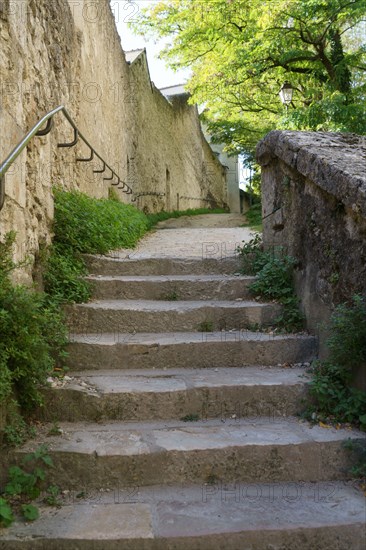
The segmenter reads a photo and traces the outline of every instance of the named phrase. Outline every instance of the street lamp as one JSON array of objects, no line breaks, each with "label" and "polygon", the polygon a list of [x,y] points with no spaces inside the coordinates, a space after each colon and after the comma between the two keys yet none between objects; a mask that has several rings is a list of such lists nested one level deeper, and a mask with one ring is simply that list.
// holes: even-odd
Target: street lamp
[{"label": "street lamp", "polygon": [[279,94],[281,101],[285,106],[287,111],[289,105],[292,101],[293,93],[293,88],[289,82],[285,82],[282,86],[279,92]]}]

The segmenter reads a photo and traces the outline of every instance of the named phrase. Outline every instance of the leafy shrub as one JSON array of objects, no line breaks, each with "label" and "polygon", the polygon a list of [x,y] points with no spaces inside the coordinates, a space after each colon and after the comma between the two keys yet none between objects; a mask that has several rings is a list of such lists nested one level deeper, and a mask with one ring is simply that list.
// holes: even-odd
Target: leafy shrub
[{"label": "leafy shrub", "polygon": [[[46,472],[45,468],[49,468],[53,467],[53,462],[48,453],[47,447],[42,445],[32,453],[26,455],[22,461],[21,466],[11,466],[8,471],[8,480],[0,500],[0,527],[9,527],[14,520],[14,511],[19,511],[24,518],[28,521],[35,521],[39,516],[38,508],[31,502],[40,496],[42,487],[46,479]],[[48,488],[53,490],[54,485]]]},{"label": "leafy shrub", "polygon": [[124,204],[116,200],[92,198],[78,191],[67,192],[56,188],[54,192],[55,204],[54,231],[55,233],[54,242],[62,245],[62,249],[69,248],[74,252],[103,254],[113,249],[122,248],[133,248],[148,228],[148,222],[146,216],[134,206]]},{"label": "leafy shrub", "polygon": [[80,253],[92,253],[103,254],[113,249],[125,247],[134,247],[143,234],[148,230],[149,223],[145,215],[133,206],[124,204],[120,202],[116,193],[111,193],[109,199],[95,199],[77,191],[67,192],[56,188],[54,192],[55,206],[54,231],[55,235],[52,246],[45,255],[44,262],[44,281],[46,290],[58,303],[85,302],[90,298],[91,292],[90,285],[83,277],[88,273]]},{"label": "leafy shrub", "polygon": [[265,265],[271,258],[271,253],[263,251],[263,242],[261,234],[257,233],[258,234],[253,234],[253,236],[248,242],[244,242],[242,246],[237,248],[237,251],[241,257],[242,263],[241,272],[245,275],[254,275],[258,273]]},{"label": "leafy shrub", "polygon": [[237,249],[242,258],[242,273],[248,275],[256,275],[256,279],[250,286],[250,291],[261,297],[279,302],[283,307],[282,313],[275,321],[276,326],[288,332],[303,329],[304,318],[298,307],[298,300],[294,293],[293,274],[293,270],[296,260],[293,258],[284,254],[284,251],[280,247],[273,251],[264,251],[263,244],[261,235],[257,234],[248,242],[243,244],[243,246]]},{"label": "leafy shrub", "polygon": [[77,254],[73,254],[69,248],[55,244],[49,249],[45,255],[44,264],[45,268],[43,278],[46,292],[52,296],[55,301],[62,303],[70,303],[74,302],[79,303],[88,301],[91,295],[90,284],[83,278],[88,273],[84,262]]},{"label": "leafy shrub", "polygon": [[312,417],[316,413],[316,418],[322,420],[353,423],[366,430],[366,393],[352,387],[353,368],[366,368],[366,299],[356,294],[353,299],[351,304],[341,304],[335,310],[331,318],[330,327],[330,336],[327,341],[330,353],[327,361],[316,361],[313,366],[313,378],[310,385],[310,393],[315,401],[308,407],[307,416]]},{"label": "leafy shrub", "polygon": [[39,293],[20,285],[13,285],[9,276],[11,271],[16,267],[12,260],[12,245],[14,241],[15,235],[10,233],[0,245],[0,332],[1,336],[0,347],[0,402],[5,401],[13,392],[23,412],[28,410],[42,402],[38,386],[44,382],[56,363],[63,355],[66,342],[66,331],[63,314],[56,305],[43,293]]},{"label": "leafy shrub", "polygon": [[4,437],[5,441],[8,446],[18,446],[28,439],[35,435],[35,428],[27,423],[22,416],[18,402],[14,399],[9,399],[6,404],[7,413],[6,416],[7,423],[4,429]]},{"label": "leafy shrub", "polygon": [[270,299],[280,300],[283,298],[287,298],[292,296],[294,291],[293,286],[293,267],[296,262],[294,258],[287,256],[281,257],[265,254],[264,257],[265,262],[262,268],[256,274],[256,281],[251,284],[251,290],[255,293]]},{"label": "leafy shrub", "polygon": [[354,295],[351,306],[346,304],[342,304],[337,307],[331,319],[331,335],[328,340],[327,344],[331,352],[332,358],[336,363],[345,367],[349,370],[353,367],[357,367],[362,364],[366,363],[366,299],[359,295]]}]

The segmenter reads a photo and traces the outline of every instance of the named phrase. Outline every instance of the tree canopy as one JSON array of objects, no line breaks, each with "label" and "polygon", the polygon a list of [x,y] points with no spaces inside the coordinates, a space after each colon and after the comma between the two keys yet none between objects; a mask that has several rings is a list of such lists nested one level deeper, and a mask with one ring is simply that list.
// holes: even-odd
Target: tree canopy
[{"label": "tree canopy", "polygon": [[[168,44],[160,55],[174,68],[191,67],[193,73],[187,88],[192,93],[191,101],[205,106],[204,117],[215,140],[229,143],[233,152],[252,151],[255,143],[266,133],[273,128],[349,131],[361,134],[366,133],[366,0],[162,0],[142,10],[138,22],[132,25],[135,31],[149,38],[168,38]],[[285,81],[290,82],[294,90],[293,100],[287,112],[279,99],[279,90]]]}]

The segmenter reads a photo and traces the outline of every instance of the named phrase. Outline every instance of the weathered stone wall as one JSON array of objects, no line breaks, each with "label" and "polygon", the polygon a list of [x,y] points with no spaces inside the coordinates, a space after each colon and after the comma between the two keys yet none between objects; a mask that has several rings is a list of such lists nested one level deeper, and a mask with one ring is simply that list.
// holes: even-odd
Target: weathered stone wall
[{"label": "weathered stone wall", "polygon": [[319,323],[327,322],[332,311],[338,303],[350,300],[355,293],[366,295],[366,138],[350,134],[342,134],[303,132],[275,131],[268,134],[257,146],[257,158],[262,167],[263,233],[266,246],[281,245],[300,262],[296,270],[296,287],[310,329],[317,332]]},{"label": "weathered stone wall", "polygon": [[175,96],[170,103],[151,82],[147,64],[146,53],[142,52],[131,65],[131,96],[129,104],[132,116],[131,138],[129,145],[129,164],[131,172],[129,182],[136,192],[138,206],[146,211],[167,210],[206,207],[224,204],[226,192],[225,183],[225,169],[218,161],[205,139],[201,130],[196,106],[188,105],[186,96]]},{"label": "weathered stone wall", "polygon": [[[211,152],[202,138],[195,108],[186,106],[172,107],[150,83],[146,66],[129,66],[125,59],[108,0],[93,2],[85,0],[8,0],[0,2],[0,128],[0,161],[4,159],[30,128],[47,112],[61,103],[65,106],[86,138],[124,180],[128,181],[136,193],[166,193],[160,197],[139,197],[139,206],[152,210],[177,207],[177,195],[212,199],[221,204],[225,201],[225,188],[221,165],[214,159],[211,167]],[[96,197],[107,196],[109,182],[103,181],[103,175],[92,173],[101,163],[75,163],[75,156],[89,157],[89,150],[83,143],[72,149],[59,149],[57,143],[72,141],[73,131],[62,115],[55,115],[55,128],[48,136],[33,139],[6,176],[6,201],[0,216],[0,236],[12,229],[17,231],[16,261],[30,256],[29,268],[19,274],[24,281],[30,281],[31,270],[41,243],[50,243],[53,212],[52,185],[58,184],[67,189],[77,188]],[[179,208],[207,205],[206,201],[186,202],[180,200]],[[128,201],[134,198],[120,192],[121,199]],[[209,178],[205,175],[209,166],[211,182],[208,190]]]}]

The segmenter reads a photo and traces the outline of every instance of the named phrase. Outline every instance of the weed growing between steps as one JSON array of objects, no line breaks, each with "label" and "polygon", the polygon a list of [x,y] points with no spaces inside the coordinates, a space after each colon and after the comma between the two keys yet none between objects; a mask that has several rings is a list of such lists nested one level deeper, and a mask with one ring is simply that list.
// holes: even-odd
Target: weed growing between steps
[{"label": "weed growing between steps", "polygon": [[[48,454],[48,449],[44,446],[40,446],[37,450],[32,453],[26,455],[22,461],[21,466],[11,466],[8,471],[8,481],[4,489],[0,494],[0,527],[8,527],[13,523],[15,516],[19,515],[27,521],[35,521],[39,516],[38,507],[34,505],[34,501],[39,498],[47,476],[46,470],[53,467],[53,463],[51,458]],[[45,492],[44,502],[52,506],[60,506],[57,497],[60,489],[56,486],[50,485]]]},{"label": "weed growing between steps", "polygon": [[0,406],[5,404],[8,412],[5,434],[8,443],[18,444],[29,435],[29,430],[20,413],[28,414],[34,407],[43,403],[39,390],[39,386],[44,383],[57,364],[64,356],[64,351],[67,340],[67,332],[63,314],[53,300],[47,295],[22,286],[13,284],[10,277],[12,271],[17,267],[12,261],[12,248],[15,237],[15,233],[9,233],[0,244],[0,332],[1,336],[0,347]]},{"label": "weed growing between steps", "polygon": [[366,299],[356,294],[353,299],[351,304],[342,304],[335,309],[330,322],[330,336],[326,342],[329,349],[329,358],[325,361],[317,361],[312,365],[313,379],[310,385],[310,392],[314,400],[313,404],[309,406],[307,413],[309,419],[325,422],[351,423],[366,431],[366,393],[362,391],[352,387],[354,373],[366,367]]},{"label": "weed growing between steps", "polygon": [[287,332],[294,332],[303,329],[304,318],[298,307],[298,300],[295,294],[293,279],[293,271],[296,260],[289,256],[284,254],[281,248],[271,251],[264,251],[263,244],[261,235],[257,234],[249,242],[244,243],[242,247],[238,247],[238,251],[242,259],[242,267],[241,272],[245,275],[255,275],[257,280],[249,286],[250,291],[261,298],[278,301],[283,307],[283,312],[275,321],[276,327]]}]

